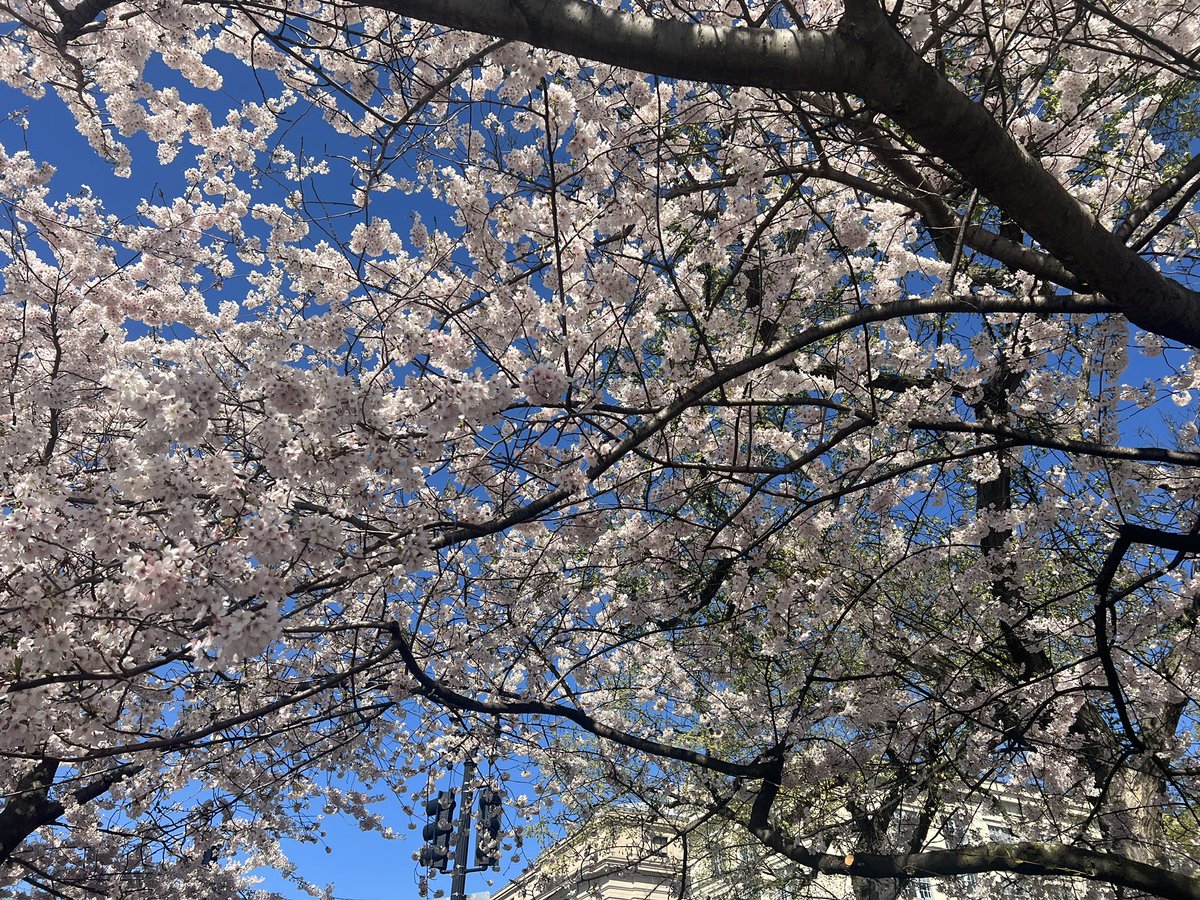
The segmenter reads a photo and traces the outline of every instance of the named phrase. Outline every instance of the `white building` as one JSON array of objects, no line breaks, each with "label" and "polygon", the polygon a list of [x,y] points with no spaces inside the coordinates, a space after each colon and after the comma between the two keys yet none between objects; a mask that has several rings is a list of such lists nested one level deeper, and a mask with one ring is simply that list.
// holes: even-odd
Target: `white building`
[{"label": "white building", "polygon": [[[631,814],[615,814],[600,823],[594,823],[548,849],[525,873],[492,895],[492,900],[853,900],[849,877],[820,875],[768,851],[742,830],[717,820],[693,829],[674,827],[666,821],[647,822]],[[905,883],[899,896],[908,900],[953,900],[973,896],[995,900],[1023,900],[1035,894],[1053,900],[1114,896],[1111,891],[1081,879],[1024,879],[1019,876],[989,874],[951,878],[914,878]],[[1014,841],[1014,827],[1023,821],[1021,798],[1008,792],[992,794],[972,809],[959,809],[929,836],[926,846],[930,849],[985,842]],[[899,828],[911,818],[901,814]]]}]

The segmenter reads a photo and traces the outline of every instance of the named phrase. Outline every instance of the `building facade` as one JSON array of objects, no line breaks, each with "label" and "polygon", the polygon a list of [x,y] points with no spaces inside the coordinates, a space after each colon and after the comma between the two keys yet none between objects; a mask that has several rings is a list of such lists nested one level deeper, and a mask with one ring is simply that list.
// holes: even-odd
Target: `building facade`
[{"label": "building facade", "polygon": [[[492,900],[854,900],[854,891],[849,877],[821,875],[765,850],[753,837],[732,825],[711,822],[693,829],[633,815],[616,814],[585,828],[547,850],[525,873],[492,895]],[[884,897],[894,890],[901,900],[1023,900],[1035,896],[1052,900],[1111,899],[1113,891],[1082,879],[1031,879],[990,873],[949,878],[915,878],[885,887]],[[926,841],[930,849],[980,843],[1013,841],[1023,816],[1020,796],[998,792],[976,808],[956,811],[957,823],[941,825]],[[903,829],[906,816],[901,811],[897,826]]]}]

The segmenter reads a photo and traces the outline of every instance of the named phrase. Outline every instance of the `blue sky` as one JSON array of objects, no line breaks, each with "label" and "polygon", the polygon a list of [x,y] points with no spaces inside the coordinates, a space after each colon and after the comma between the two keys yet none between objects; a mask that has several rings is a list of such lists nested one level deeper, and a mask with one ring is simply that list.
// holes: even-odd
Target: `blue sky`
[{"label": "blue sky", "polygon": [[[419,871],[412,857],[421,847],[421,822],[410,823],[397,800],[378,804],[375,808],[396,833],[396,838],[390,841],[377,833],[359,831],[353,822],[332,816],[322,823],[327,836],[311,844],[285,842],[285,850],[303,876],[318,885],[332,883],[335,888],[334,897],[339,900],[399,900],[417,896]],[[498,888],[516,875],[523,866],[508,863],[500,874],[490,872],[467,875],[467,893],[487,891],[490,878]],[[278,891],[286,896],[305,897],[276,873],[264,870],[262,888]],[[430,896],[440,887],[449,895],[450,875],[440,873],[430,885]],[[447,787],[450,782],[444,781],[439,787]]]}]

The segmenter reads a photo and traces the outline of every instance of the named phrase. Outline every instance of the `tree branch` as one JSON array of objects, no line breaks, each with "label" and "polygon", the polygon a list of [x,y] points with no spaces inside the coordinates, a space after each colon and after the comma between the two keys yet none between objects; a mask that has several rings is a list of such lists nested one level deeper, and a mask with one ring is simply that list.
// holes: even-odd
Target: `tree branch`
[{"label": "tree branch", "polygon": [[844,856],[814,853],[785,838],[777,829],[759,827],[750,829],[768,847],[824,874],[903,879],[934,876],[952,876],[991,872],[1003,872],[1025,875],[1078,877],[1122,887],[1171,900],[1200,900],[1200,878],[1170,871],[1114,853],[1105,853],[1053,843],[1034,842],[996,843],[917,853],[887,854],[849,854]]},{"label": "tree branch", "polygon": [[504,715],[541,715],[568,720],[602,739],[664,759],[672,759],[725,775],[749,778],[768,777],[774,770],[773,764],[764,762],[736,763],[710,755],[640,737],[604,724],[577,708],[549,702],[529,699],[519,700],[482,701],[457,692],[430,676],[414,655],[411,640],[403,634],[398,624],[392,623],[392,635],[407,670],[420,687],[420,692],[434,701],[449,708],[464,711]]},{"label": "tree branch", "polygon": [[[49,799],[49,792],[60,764],[58,760],[44,759],[37,762],[33,768],[20,782],[0,813],[0,864],[7,862],[11,855],[30,835],[60,818],[66,811],[63,802]],[[144,766],[132,763],[125,763],[116,766],[73,791],[72,796],[77,803],[84,804],[97,799],[118,783],[143,770]]]}]

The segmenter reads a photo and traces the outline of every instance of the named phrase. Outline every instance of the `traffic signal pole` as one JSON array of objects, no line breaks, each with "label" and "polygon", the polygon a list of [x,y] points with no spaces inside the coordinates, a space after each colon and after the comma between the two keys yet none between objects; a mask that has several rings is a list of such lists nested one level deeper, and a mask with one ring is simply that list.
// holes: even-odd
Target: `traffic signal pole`
[{"label": "traffic signal pole", "polygon": [[[449,871],[452,877],[450,900],[466,900],[466,878],[468,874],[482,872],[499,865],[499,840],[503,803],[501,791],[489,783],[476,792],[473,784],[478,771],[473,759],[464,762],[461,790],[438,791],[436,797],[426,801],[427,823],[422,831],[425,842],[418,857],[420,865],[430,870]],[[474,865],[469,865],[468,859],[473,829],[477,832]],[[474,808],[477,798],[480,806],[477,826],[473,828]],[[426,896],[427,879],[422,878],[422,896]]]},{"label": "traffic signal pole", "polygon": [[475,776],[475,766],[473,760],[469,758],[464,762],[463,782],[455,847],[453,874],[450,900],[465,900],[465,892],[474,798],[472,783]]}]

